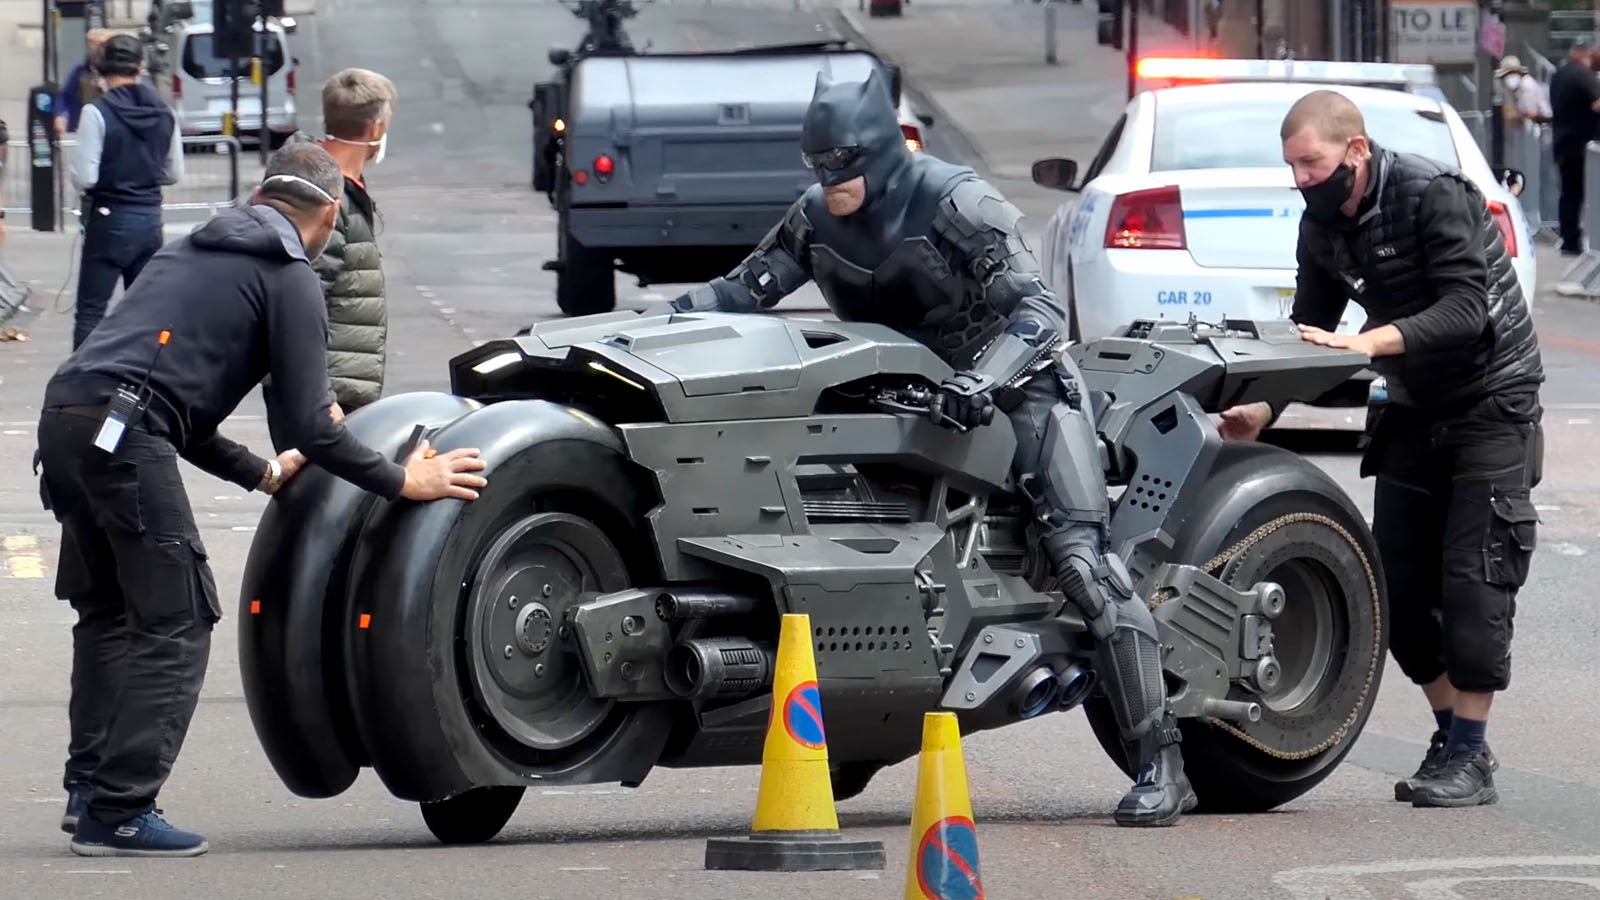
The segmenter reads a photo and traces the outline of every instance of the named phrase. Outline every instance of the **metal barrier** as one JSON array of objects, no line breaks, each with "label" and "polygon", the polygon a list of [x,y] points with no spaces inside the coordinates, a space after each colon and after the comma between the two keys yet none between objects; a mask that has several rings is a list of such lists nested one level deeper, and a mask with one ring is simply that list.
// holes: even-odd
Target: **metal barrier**
[{"label": "metal barrier", "polygon": [[[181,140],[184,152],[184,177],[176,184],[163,187],[163,212],[203,212],[208,217],[219,209],[233,206],[241,190],[239,163],[242,143],[235,137],[183,136]],[[9,160],[4,170],[0,201],[8,217],[31,215],[32,169],[25,164],[30,156],[26,141],[13,141],[8,144]],[[58,191],[57,208],[60,212],[56,228],[61,228],[67,217],[79,215],[79,195],[73,187],[69,173],[77,141],[68,139],[58,142],[56,166]]]},{"label": "metal barrier", "polygon": [[1595,246],[1596,236],[1600,234],[1600,143],[1590,142],[1586,148],[1584,183],[1584,209],[1582,215],[1582,227],[1588,248],[1566,269],[1555,291],[1563,295],[1600,299],[1600,249]]}]

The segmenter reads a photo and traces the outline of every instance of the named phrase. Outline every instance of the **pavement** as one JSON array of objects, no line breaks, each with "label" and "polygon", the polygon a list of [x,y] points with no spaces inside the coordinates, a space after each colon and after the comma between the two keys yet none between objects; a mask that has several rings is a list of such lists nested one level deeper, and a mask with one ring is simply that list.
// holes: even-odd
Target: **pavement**
[{"label": "pavement", "polygon": [[[704,871],[704,839],[748,829],[760,773],[754,768],[656,771],[634,791],[613,785],[531,790],[503,834],[486,846],[441,848],[426,831],[415,806],[390,797],[369,770],[339,798],[311,801],[289,794],[264,760],[241,697],[236,634],[239,578],[264,501],[186,466],[183,472],[228,614],[217,630],[201,707],[160,803],[172,822],[208,835],[212,852],[196,860],[85,860],[69,854],[59,821],[71,613],[52,596],[57,535],[28,467],[43,384],[69,348],[74,245],[70,234],[36,234],[10,221],[3,259],[34,291],[21,322],[29,340],[0,345],[0,512],[0,898],[368,898],[641,896],[666,900],[889,898],[903,895],[916,762],[889,768],[838,811],[847,833],[883,840],[888,863],[882,872],[761,875]],[[1424,702],[1390,665],[1372,719],[1345,764],[1308,795],[1264,816],[1191,816],[1176,828],[1153,832],[1113,828],[1109,812],[1127,785],[1076,714],[1049,717],[963,741],[988,897],[1293,900],[1424,898],[1574,898],[1593,895],[1600,866],[1600,770],[1593,765],[1600,715],[1592,699],[1600,625],[1588,556],[1600,553],[1600,472],[1592,463],[1600,377],[1600,306],[1541,293],[1534,304],[1548,371],[1546,477],[1535,496],[1543,521],[1531,579],[1519,602],[1515,684],[1499,701],[1489,735],[1501,763],[1499,805],[1463,811],[1418,811],[1390,800],[1391,781],[1415,768],[1432,724]],[[540,268],[553,251],[555,216],[528,186],[528,89],[543,73],[545,48],[575,43],[579,24],[559,5],[488,0],[318,0],[296,36],[305,87],[346,65],[366,65],[394,76],[402,95],[386,162],[368,178],[378,203],[391,309],[389,392],[443,388],[450,356],[555,311],[552,274]],[[1122,93],[1113,52],[1066,32],[1091,26],[1092,6],[1063,5],[1062,66],[1047,69],[1024,20],[1040,11],[1034,5],[914,1],[901,21],[863,21],[863,28],[907,34],[937,14],[958,37],[936,46],[927,32],[890,54],[905,67],[914,100],[945,109],[929,135],[938,152],[987,168],[1032,216],[1054,201],[1048,192],[1026,190],[1024,164],[1041,155],[1091,156]],[[844,26],[834,10],[781,0],[654,3],[630,29],[661,48],[798,37]],[[1308,433],[1298,446],[1370,512],[1371,493],[1345,437]],[[269,446],[258,397],[249,397],[223,428],[231,437],[258,448]],[[621,278],[618,301],[629,308],[673,296],[675,286],[640,288]],[[810,288],[782,308],[815,316],[823,306]],[[1015,34],[1015,57],[1001,57],[984,30]],[[315,129],[315,91],[302,87],[307,127]],[[988,131],[963,103],[981,105],[993,104]],[[1007,65],[1027,90],[1003,91]],[[955,55],[968,42],[984,54]],[[29,5],[0,0],[0,12]]]}]

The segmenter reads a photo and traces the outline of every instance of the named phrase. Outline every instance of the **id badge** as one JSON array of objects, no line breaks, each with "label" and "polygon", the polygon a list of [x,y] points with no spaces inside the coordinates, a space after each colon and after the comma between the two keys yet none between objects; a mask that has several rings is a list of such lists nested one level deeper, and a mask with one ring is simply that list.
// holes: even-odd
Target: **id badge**
[{"label": "id badge", "polygon": [[93,441],[94,446],[109,454],[114,454],[120,447],[129,424],[133,420],[139,408],[138,395],[126,387],[119,387],[108,405],[107,413]]}]

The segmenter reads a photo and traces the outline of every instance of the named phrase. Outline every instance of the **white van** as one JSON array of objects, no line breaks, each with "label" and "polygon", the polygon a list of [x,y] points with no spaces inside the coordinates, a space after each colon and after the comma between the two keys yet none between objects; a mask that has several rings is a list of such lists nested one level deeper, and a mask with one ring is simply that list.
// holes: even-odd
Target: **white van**
[{"label": "white van", "polygon": [[[160,93],[176,114],[183,136],[222,135],[224,128],[224,113],[231,108],[230,59],[216,56],[210,17],[197,15],[175,26],[167,37],[162,71],[153,78]],[[259,21],[254,27],[267,86],[268,120],[272,149],[280,146],[298,129],[295,75],[297,60],[293,57],[286,30],[275,20],[270,20],[264,36]],[[251,82],[250,59],[239,59],[239,89],[237,134],[242,143],[254,143],[261,130],[261,86]]]}]

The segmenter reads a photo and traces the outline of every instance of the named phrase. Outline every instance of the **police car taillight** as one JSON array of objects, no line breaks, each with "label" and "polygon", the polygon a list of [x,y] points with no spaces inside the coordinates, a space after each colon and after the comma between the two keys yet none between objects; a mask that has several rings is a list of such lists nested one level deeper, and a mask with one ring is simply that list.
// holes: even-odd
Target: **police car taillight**
[{"label": "police car taillight", "polygon": [[923,142],[920,135],[920,131],[917,127],[907,124],[902,124],[900,126],[907,148],[912,152],[918,152],[922,150],[923,146]]},{"label": "police car taillight", "polygon": [[1110,210],[1104,244],[1106,248],[1129,249],[1156,249],[1179,250],[1186,249],[1186,239],[1180,194],[1178,186],[1165,186],[1122,194],[1115,199]]},{"label": "police car taillight", "polygon": [[1497,201],[1488,201],[1488,207],[1494,221],[1501,233],[1503,241],[1510,256],[1514,258],[1518,256],[1519,248],[1510,212],[1505,205]]}]

